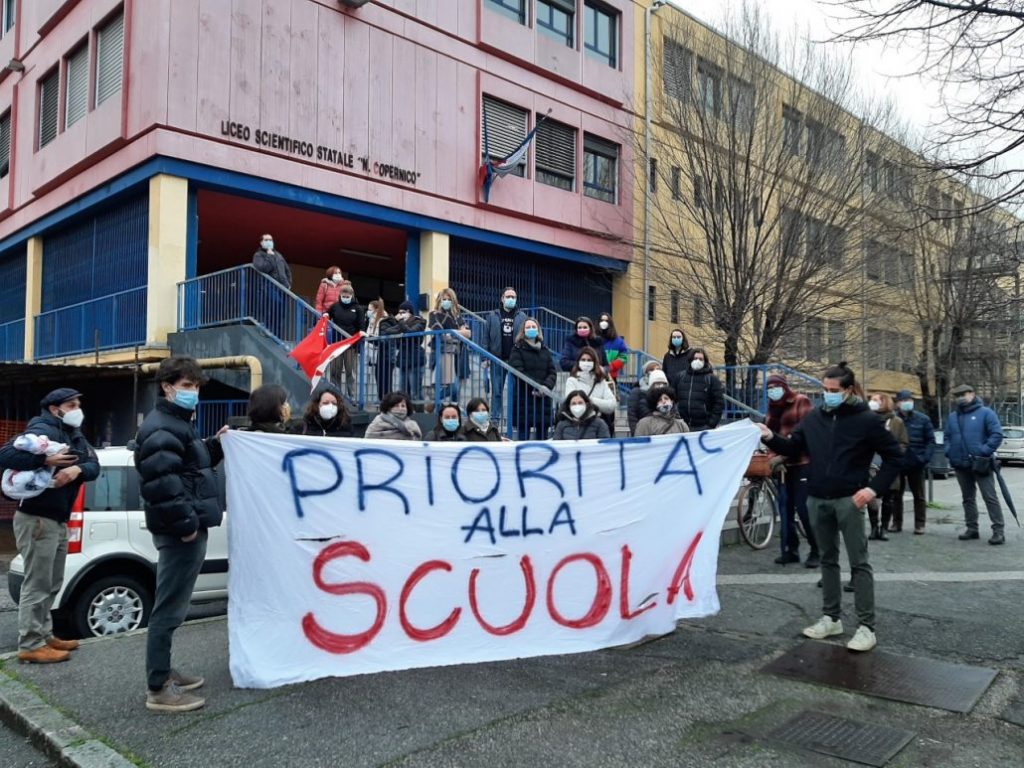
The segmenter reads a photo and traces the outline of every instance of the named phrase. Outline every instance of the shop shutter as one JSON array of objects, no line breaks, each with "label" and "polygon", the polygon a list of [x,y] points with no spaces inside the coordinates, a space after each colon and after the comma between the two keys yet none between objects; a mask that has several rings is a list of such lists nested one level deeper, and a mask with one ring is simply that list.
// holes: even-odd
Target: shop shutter
[{"label": "shop shutter", "polygon": [[486,123],[489,156],[494,159],[503,159],[514,152],[526,136],[528,113],[524,110],[501,101],[485,96],[483,100],[484,116]]},{"label": "shop shutter", "polygon": [[82,45],[67,61],[67,76],[66,119],[65,127],[69,127],[86,115],[88,104],[88,86],[89,52],[87,45]]},{"label": "shop shutter", "polygon": [[121,90],[123,62],[123,15],[118,15],[97,33],[97,67],[96,106],[100,105],[108,98]]},{"label": "shop shutter", "polygon": [[39,93],[39,147],[41,148],[53,141],[57,134],[58,107],[59,101],[59,70],[55,69],[52,73],[41,81]]},{"label": "shop shutter", "polygon": [[6,176],[9,171],[11,133],[11,120],[10,111],[0,118],[0,177]]},{"label": "shop shutter", "polygon": [[538,125],[536,137],[536,163],[537,169],[554,173],[571,179],[575,179],[576,167],[576,131],[569,126],[549,120],[545,120]]}]

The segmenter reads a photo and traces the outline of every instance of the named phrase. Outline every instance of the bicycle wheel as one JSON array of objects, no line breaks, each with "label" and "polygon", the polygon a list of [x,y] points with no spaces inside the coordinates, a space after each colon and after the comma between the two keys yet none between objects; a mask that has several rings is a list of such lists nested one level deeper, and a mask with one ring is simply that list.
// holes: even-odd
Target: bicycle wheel
[{"label": "bicycle wheel", "polygon": [[740,491],[737,504],[737,519],[740,535],[751,548],[759,550],[767,546],[774,530],[777,507],[774,492],[770,483],[752,482]]}]

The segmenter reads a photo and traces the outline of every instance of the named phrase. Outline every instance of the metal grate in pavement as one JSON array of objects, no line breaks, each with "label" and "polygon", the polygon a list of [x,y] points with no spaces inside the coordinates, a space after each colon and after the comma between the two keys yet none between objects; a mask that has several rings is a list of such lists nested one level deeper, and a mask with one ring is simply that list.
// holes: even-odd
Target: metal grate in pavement
[{"label": "metal grate in pavement", "polygon": [[802,681],[842,688],[877,697],[964,713],[970,712],[997,674],[996,670],[927,659],[910,657],[878,651],[860,654],[849,651],[843,646],[811,641],[807,641],[765,666],[762,671]]},{"label": "metal grate in pavement", "polygon": [[863,723],[810,711],[804,711],[767,735],[769,739],[779,743],[871,766],[881,768],[907,745],[915,734],[910,731]]}]

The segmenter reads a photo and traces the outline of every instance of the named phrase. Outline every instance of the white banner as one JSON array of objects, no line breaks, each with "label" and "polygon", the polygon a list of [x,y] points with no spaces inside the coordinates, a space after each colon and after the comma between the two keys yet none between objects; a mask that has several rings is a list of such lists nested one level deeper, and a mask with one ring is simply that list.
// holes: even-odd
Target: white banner
[{"label": "white banner", "polygon": [[715,586],[720,530],[759,436],[754,424],[744,422],[712,431],[662,437],[580,442],[435,443],[323,438],[231,432],[224,435],[230,526],[229,624],[231,673],[236,686],[264,688],[329,676],[589,651],[670,632],[679,618],[706,616],[720,609]]}]

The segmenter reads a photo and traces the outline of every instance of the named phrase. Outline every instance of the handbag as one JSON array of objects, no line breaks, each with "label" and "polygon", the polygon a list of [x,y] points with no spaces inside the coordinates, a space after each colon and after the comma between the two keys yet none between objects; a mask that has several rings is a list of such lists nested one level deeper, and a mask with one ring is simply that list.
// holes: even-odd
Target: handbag
[{"label": "handbag", "polygon": [[993,459],[990,457],[983,457],[971,456],[971,471],[977,476],[986,476],[990,474],[993,468]]}]

